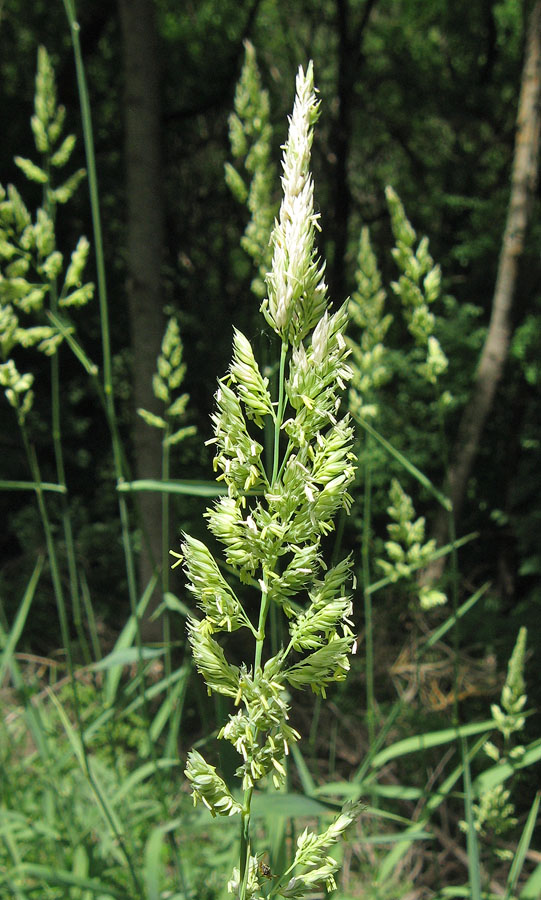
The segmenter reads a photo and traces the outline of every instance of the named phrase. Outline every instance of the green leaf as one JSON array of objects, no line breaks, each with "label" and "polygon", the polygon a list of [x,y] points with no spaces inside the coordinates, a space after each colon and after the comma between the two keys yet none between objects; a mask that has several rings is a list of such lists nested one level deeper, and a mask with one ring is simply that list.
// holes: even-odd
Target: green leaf
[{"label": "green leaf", "polygon": [[527,745],[525,752],[519,759],[500,763],[481,773],[474,781],[473,785],[475,794],[478,796],[502,783],[512,776],[519,769],[525,768],[538,762],[541,758],[541,738]]},{"label": "green leaf", "polygon": [[474,723],[454,728],[443,729],[439,731],[413,736],[399,741],[379,753],[373,758],[370,766],[374,769],[378,769],[393,759],[414,752],[422,751],[432,747],[454,742],[460,738],[492,731],[494,727],[494,720],[486,720],[479,723]]},{"label": "green leaf", "polygon": [[432,633],[427,641],[422,644],[423,650],[427,649],[439,642],[441,639],[475,604],[486,592],[490,586],[490,582],[486,582],[467,600],[460,606],[456,613],[452,615],[440,626]]},{"label": "green leaf", "polygon": [[12,657],[16,646],[24,627],[41,573],[45,559],[42,555],[38,560],[27,586],[13,625],[10,632],[7,640],[4,644],[0,656],[0,684],[2,684],[5,671],[10,667]]},{"label": "green leaf", "polygon": [[[536,823],[541,799],[541,793],[537,792],[529,812],[528,817],[521,835],[518,847],[513,859],[508,876],[504,900],[510,900],[515,894],[517,884],[529,848]],[[521,900],[525,900],[523,891],[520,896]]]},{"label": "green leaf", "polygon": [[452,507],[451,501],[437,489],[427,477],[397,449],[389,442],[361,416],[353,413],[353,417],[357,423],[375,439],[394,458],[423,486],[431,493],[446,510],[451,511]]},{"label": "green leaf", "polygon": [[[393,877],[400,859],[406,854],[412,838],[412,833],[418,832],[420,828],[428,823],[432,815],[446,799],[456,783],[463,774],[463,767],[462,763],[451,772],[439,786],[439,790],[429,797],[420,815],[419,821],[410,826],[404,833],[404,840],[397,844],[393,849],[384,859],[380,867],[377,877],[381,883]],[[468,753],[468,758],[471,759],[479,752],[486,739],[480,738]]]},{"label": "green leaf", "polygon": [[172,493],[183,494],[191,496],[208,497],[221,496],[227,494],[227,487],[213,482],[209,482],[194,480],[162,481],[151,479],[143,479],[131,482],[120,482],[117,486],[117,491],[124,492],[155,491],[161,493]]},{"label": "green leaf", "polygon": [[166,608],[179,613],[186,618],[190,618],[193,614],[193,612],[186,604],[169,591],[164,594],[164,604]]},{"label": "green leaf", "polygon": [[469,882],[471,890],[471,900],[481,900],[481,884],[480,857],[473,806],[473,795],[470,768],[466,741],[463,737],[460,742],[461,746],[464,773],[465,809],[467,828],[467,849]]},{"label": "green leaf", "polygon": [[164,873],[164,864],[162,861],[162,849],[164,842],[165,833],[163,827],[155,827],[152,831],[145,846],[143,875],[146,891],[146,895],[147,900],[160,900],[161,894],[161,890],[160,886],[162,882]]},{"label": "green leaf", "polygon": [[[128,647],[131,648],[136,637],[139,619],[143,615],[153,593],[157,582],[157,576],[153,576],[146,588],[137,606],[136,612],[129,617],[116,642],[115,647],[113,652],[118,652]],[[111,668],[107,671],[104,694],[106,704],[112,704],[119,684],[122,672],[122,667],[118,665]]]},{"label": "green leaf", "polygon": [[117,666],[122,667],[135,664],[139,659],[147,660],[158,657],[166,653],[164,648],[135,647],[123,648],[125,649],[114,650],[98,662],[92,665],[93,671],[98,671],[111,669]]},{"label": "green leaf", "polygon": [[304,791],[307,796],[314,796],[316,792],[316,785],[311,775],[297,744],[292,744],[290,748],[291,754],[294,760],[301,782]]},{"label": "green leaf", "polygon": [[38,490],[67,494],[67,490],[66,486],[52,483],[44,482],[9,481],[0,480],[0,490]]},{"label": "green leaf", "polygon": [[536,868],[523,887],[519,896],[519,900],[538,900],[541,895],[541,862]]},{"label": "green leaf", "polygon": [[90,892],[93,896],[99,898],[105,896],[126,900],[126,892],[95,878],[84,878],[56,867],[29,863],[23,863],[13,868],[13,874],[34,879],[44,885],[72,886],[76,888]]},{"label": "green leaf", "polygon": [[156,771],[169,770],[181,765],[180,760],[176,759],[162,759],[151,760],[139,766],[125,778],[120,787],[114,794],[112,798],[112,804],[116,807],[128,796],[134,791],[137,786],[147,779],[155,775]]},{"label": "green leaf", "polygon": [[88,374],[94,378],[97,376],[99,369],[88,357],[80,345],[75,339],[72,334],[72,330],[62,319],[50,312],[47,312],[47,316],[52,323],[68,344],[76,357],[81,363]]},{"label": "green leaf", "polygon": [[151,724],[149,733],[151,742],[156,745],[165,726],[171,723],[178,708],[182,709],[184,697],[191,674],[191,666],[185,664],[181,671],[177,681],[172,687],[153,719]]},{"label": "green leaf", "polygon": [[318,817],[324,815],[336,815],[336,806],[324,804],[324,803],[304,794],[274,792],[255,792],[253,798],[252,814],[256,817],[285,817],[289,818],[312,817]]}]

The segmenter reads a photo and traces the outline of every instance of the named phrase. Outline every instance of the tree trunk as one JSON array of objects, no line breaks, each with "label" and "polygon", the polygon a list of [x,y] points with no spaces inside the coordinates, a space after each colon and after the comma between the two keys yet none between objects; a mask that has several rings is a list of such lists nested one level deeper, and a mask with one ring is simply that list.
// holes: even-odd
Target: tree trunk
[{"label": "tree trunk", "polygon": [[[524,247],[525,236],[538,177],[540,132],[541,92],[541,0],[533,8],[528,26],[525,56],[518,110],[510,196],[506,223],[499,260],[489,327],[479,362],[471,396],[463,412],[456,443],[448,472],[448,494],[452,502],[455,521],[459,519],[463,506],[467,485],[479,447],[484,426],[492,406],[498,384],[501,379],[508,354],[511,335],[511,313],[520,258]],[[441,545],[449,539],[449,516],[441,509],[436,521],[434,535]],[[442,574],[444,563],[442,558],[427,570],[425,580],[432,581]]]},{"label": "tree trunk", "polygon": [[[119,8],[123,47],[126,196],[126,285],[129,310],[131,345],[133,357],[133,391],[134,411],[133,434],[135,469],[137,478],[159,478],[161,471],[161,431],[148,426],[135,412],[140,407],[159,413],[152,389],[152,379],[161,345],[164,327],[160,281],[164,228],[160,136],[160,105],[157,39],[153,0],[119,0]],[[143,542],[139,568],[140,590],[144,590],[161,558],[161,494],[141,493],[139,497],[141,523],[143,528]],[[158,639],[161,635],[160,623],[149,623],[146,617],[142,625],[143,640]],[[160,598],[157,591],[149,605],[147,617],[156,607]]]}]

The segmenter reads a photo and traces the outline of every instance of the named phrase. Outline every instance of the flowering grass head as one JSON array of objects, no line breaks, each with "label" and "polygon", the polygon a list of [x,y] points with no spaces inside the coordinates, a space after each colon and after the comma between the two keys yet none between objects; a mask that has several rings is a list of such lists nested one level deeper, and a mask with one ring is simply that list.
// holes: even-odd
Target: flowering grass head
[{"label": "flowering grass head", "polygon": [[[243,799],[237,800],[214,769],[195,750],[189,755],[186,770],[196,802],[203,802],[214,815],[241,816],[240,864],[228,886],[240,900],[259,896],[261,872],[251,846],[250,819],[252,790],[260,781],[270,779],[277,789],[285,785],[288,748],[301,737],[289,721],[289,690],[310,688],[324,697],[327,686],[346,677],[355,638],[351,621],[350,558],[327,569],[321,551],[322,538],[333,530],[335,514],[352,503],[347,489],[355,477],[352,426],[340,413],[341,393],[352,375],[344,333],[348,321],[345,305],[332,313],[328,308],[324,271],[314,243],[319,218],[314,211],[310,153],[318,110],[311,65],[297,73],[296,97],[283,158],[283,201],[271,236],[272,266],[267,278],[262,314],[280,339],[280,360],[276,385],[263,376],[249,340],[239,331],[234,331],[232,363],[219,384],[213,421],[214,467],[228,491],[206,513],[209,529],[224,549],[225,560],[234,577],[253,586],[258,602],[243,604],[240,593],[205,544],[186,534],[177,560],[183,562],[189,588],[203,617],[190,620],[189,637],[195,663],[209,690],[231,698],[233,709],[217,738],[231,742],[240,756],[237,774]],[[322,851],[336,836],[328,830],[323,836],[305,834],[291,872],[274,892],[289,897],[306,896],[319,882],[331,885],[336,863]],[[219,636],[244,629],[253,652],[239,663],[230,661]],[[268,614],[273,603],[283,614],[287,639],[269,655]],[[332,828],[338,834],[352,819],[344,814]],[[267,464],[265,432],[272,437],[271,464]]]}]

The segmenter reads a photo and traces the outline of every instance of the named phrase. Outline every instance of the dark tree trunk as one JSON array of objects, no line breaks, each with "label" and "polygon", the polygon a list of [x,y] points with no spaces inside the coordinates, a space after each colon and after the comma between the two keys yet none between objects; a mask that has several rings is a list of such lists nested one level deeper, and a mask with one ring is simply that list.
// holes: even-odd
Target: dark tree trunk
[{"label": "dark tree trunk", "polygon": [[[160,101],[157,38],[152,0],[118,0],[122,35],[125,94],[124,104],[126,195],[126,285],[129,308],[131,347],[133,358],[133,388],[134,410],[133,434],[136,477],[141,478],[159,478],[161,470],[161,432],[149,426],[134,412],[140,407],[159,413],[152,390],[152,377],[155,370],[164,328],[160,282],[164,227],[160,141]],[[161,558],[161,496],[157,493],[139,494],[141,522],[144,534],[139,570],[140,590],[144,590]],[[158,639],[162,633],[159,623],[150,623],[145,619],[142,628],[143,638],[147,640]],[[149,613],[156,607],[159,597],[157,593],[149,608]]]}]

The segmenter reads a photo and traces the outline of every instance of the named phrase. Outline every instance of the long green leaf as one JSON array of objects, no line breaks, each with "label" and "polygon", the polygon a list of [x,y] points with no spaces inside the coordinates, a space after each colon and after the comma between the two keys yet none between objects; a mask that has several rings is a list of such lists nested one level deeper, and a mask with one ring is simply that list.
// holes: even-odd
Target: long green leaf
[{"label": "long green leaf", "polygon": [[254,792],[252,814],[256,817],[277,817],[288,818],[315,817],[332,814],[336,815],[336,806],[324,803],[304,794],[273,792]]},{"label": "long green leaf", "polygon": [[[133,712],[141,708],[145,701],[145,695],[139,694],[133,701],[120,711],[112,705],[106,707],[89,725],[84,732],[84,739],[86,743],[109,721],[113,718],[121,719],[128,716]],[[148,701],[162,693],[169,687],[173,685],[180,679],[184,678],[184,668],[182,667],[156,683],[147,688],[145,694]],[[129,694],[138,688],[135,678],[126,689],[126,693],[129,697]]]},{"label": "long green leaf", "polygon": [[127,647],[114,650],[98,662],[91,666],[93,671],[109,670],[117,666],[122,667],[136,663],[139,658],[146,660],[161,656],[165,653],[165,648],[158,648],[142,647],[140,651],[135,647]]},{"label": "long green leaf", "polygon": [[428,649],[438,642],[478,601],[488,590],[490,583],[486,582],[469,598],[459,608],[459,609],[431,634],[427,641],[421,644],[421,650]]},{"label": "long green leaf", "polygon": [[64,494],[68,493],[65,485],[46,482],[38,482],[15,480],[0,480],[0,490],[14,490],[40,490],[46,492],[54,492]]},{"label": "long green leaf", "polygon": [[541,862],[528,879],[519,896],[519,900],[538,900],[541,896]]},{"label": "long green leaf", "polygon": [[81,770],[88,782],[97,801],[96,805],[108,827],[111,829],[112,835],[115,839],[122,834],[124,829],[107,797],[107,793],[96,774],[96,767],[92,765],[92,759],[87,757],[81,736],[73,727],[62,705],[53,692],[49,690],[49,697],[54,704]]},{"label": "long green leaf", "polygon": [[481,879],[479,849],[473,809],[473,795],[466,739],[462,738],[460,742],[464,773],[465,805],[465,814],[467,826],[467,831],[466,835],[469,879],[471,894],[471,900],[481,900]]},{"label": "long green leaf", "polygon": [[451,501],[438,490],[427,477],[424,473],[419,470],[413,463],[391,444],[361,416],[357,415],[353,412],[353,417],[362,428],[369,434],[395,459],[424,487],[430,492],[447,511],[452,511],[452,506]]},{"label": "long green leaf", "polygon": [[481,773],[473,782],[473,789],[476,797],[502,783],[512,776],[518,770],[527,767],[541,760],[541,739],[538,739],[526,747],[524,754],[519,759],[508,762],[500,763]]},{"label": "long green leaf", "polygon": [[[169,822],[165,825],[158,826],[153,829],[145,845],[143,875],[146,892],[145,900],[161,900],[162,896],[160,885],[162,881],[165,866],[162,857],[162,849],[165,837],[167,833],[179,827],[179,819]],[[186,900],[186,894],[178,893],[171,896],[168,892],[166,896],[172,900]]]},{"label": "long green leaf", "polygon": [[341,781],[325,784],[316,788],[315,795],[327,797],[337,796],[349,800],[358,800],[367,795],[373,795],[388,799],[393,799],[403,801],[415,801],[423,797],[425,792],[419,788],[401,785],[382,785],[366,781],[362,783]]},{"label": "long green leaf", "polygon": [[394,758],[401,757],[408,754],[455,741],[460,738],[488,732],[494,729],[495,725],[493,720],[486,720],[482,722],[445,729],[439,731],[413,736],[399,741],[377,754],[373,759],[371,765],[372,769],[378,769]]},{"label": "long green leaf", "polygon": [[434,836],[431,832],[417,827],[417,830],[409,830],[405,832],[376,834],[367,836],[363,834],[363,844],[381,845],[390,844],[399,844],[403,842],[411,843],[416,841],[425,840],[433,840]]},{"label": "long green leaf", "polygon": [[[533,802],[518,845],[508,876],[504,900],[508,900],[515,895],[516,886],[521,873],[525,858],[530,845],[533,832],[536,824],[541,798],[541,792],[537,792]],[[520,897],[523,898],[522,892]]]},{"label": "long green leaf", "polygon": [[44,558],[42,555],[38,560],[29,581],[14,622],[8,637],[5,641],[0,634],[0,646],[2,646],[2,651],[0,655],[0,686],[3,682],[3,678],[6,670],[10,666],[15,649],[25,624],[27,616],[31,606],[44,563]]},{"label": "long green leaf", "polygon": [[311,775],[297,744],[291,744],[291,754],[295,763],[301,782],[304,792],[308,797],[313,796],[316,790],[316,785]]},{"label": "long green leaf", "polygon": [[95,896],[104,896],[115,898],[119,900],[131,900],[130,894],[94,878],[82,878],[68,871],[43,865],[28,863],[23,863],[15,870],[13,874],[38,880],[44,885],[62,885],[71,886],[91,892]]},{"label": "long green leaf", "polygon": [[[115,644],[114,651],[119,651],[132,646],[137,634],[137,626],[138,620],[143,614],[155,588],[157,576],[153,576],[144,592],[142,597],[137,606],[136,613],[131,615],[122,630]],[[116,694],[122,673],[122,666],[110,668],[107,673],[104,694],[105,701],[107,705],[112,705]]]},{"label": "long green leaf", "polygon": [[153,743],[157,742],[164,728],[170,720],[177,706],[180,702],[186,690],[191,672],[191,667],[186,664],[182,668],[182,674],[177,672],[178,678],[177,682],[166,696],[164,701],[155,716],[150,727],[150,738]]},{"label": "long green leaf", "polygon": [[113,796],[111,802],[117,806],[124,797],[132,792],[135,787],[143,781],[155,773],[157,769],[164,770],[179,766],[180,762],[176,759],[161,759],[157,760],[152,760],[141,765],[125,779],[120,787]]},{"label": "long green leaf", "polygon": [[[431,794],[419,817],[418,821],[404,832],[405,840],[397,844],[384,859],[378,873],[377,882],[382,883],[392,877],[399,861],[407,852],[409,845],[408,838],[412,832],[416,833],[428,823],[432,814],[446,799],[456,783],[462,777],[464,764],[460,763],[449,775],[439,787],[437,792]],[[471,760],[477,754],[486,741],[482,736],[468,753],[468,758]]]},{"label": "long green leaf", "polygon": [[55,327],[67,342],[75,356],[81,363],[86,372],[93,378],[97,377],[99,370],[96,364],[91,361],[79,343],[73,336],[71,329],[62,319],[49,310],[46,315]]},{"label": "long green leaf", "polygon": [[161,892],[160,886],[163,878],[162,847],[164,840],[164,832],[162,828],[158,827],[153,829],[146,843],[144,854],[144,865],[143,876],[147,900],[160,900]]},{"label": "long green leaf", "polygon": [[215,482],[210,482],[194,480],[173,480],[166,481],[151,479],[143,479],[134,481],[122,481],[117,484],[117,490],[120,492],[153,492],[179,494],[203,497],[213,497],[227,494],[227,488]]}]

